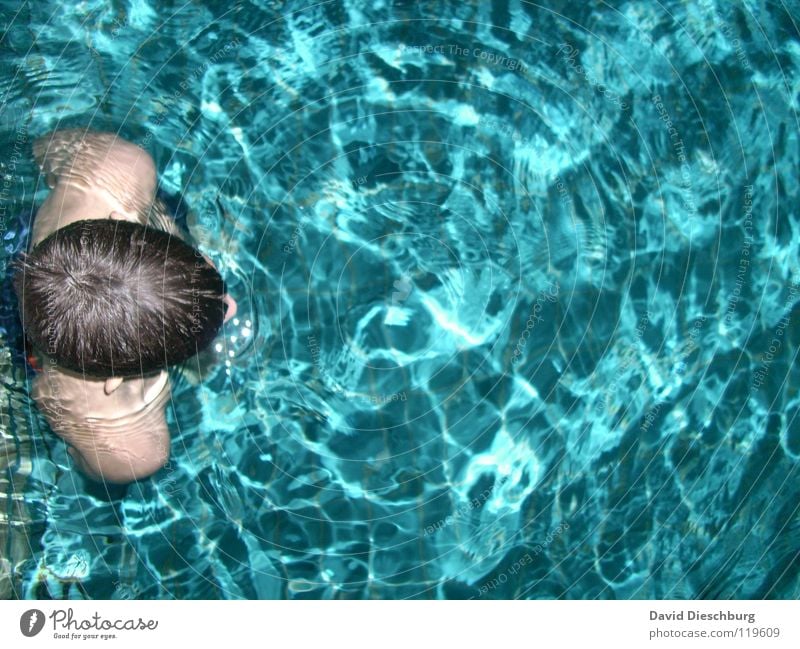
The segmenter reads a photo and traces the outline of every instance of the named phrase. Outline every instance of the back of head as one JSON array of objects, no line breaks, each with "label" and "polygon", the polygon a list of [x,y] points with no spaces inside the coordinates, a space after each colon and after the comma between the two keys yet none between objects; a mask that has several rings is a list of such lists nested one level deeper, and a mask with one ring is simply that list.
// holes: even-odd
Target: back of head
[{"label": "back of head", "polygon": [[64,368],[96,377],[123,377],[147,374],[185,360],[205,348],[217,334],[223,322],[225,285],[219,273],[193,248],[180,239],[163,231],[121,220],[93,219],[75,222],[52,233],[16,264],[15,287],[19,301],[23,327],[33,344]]}]

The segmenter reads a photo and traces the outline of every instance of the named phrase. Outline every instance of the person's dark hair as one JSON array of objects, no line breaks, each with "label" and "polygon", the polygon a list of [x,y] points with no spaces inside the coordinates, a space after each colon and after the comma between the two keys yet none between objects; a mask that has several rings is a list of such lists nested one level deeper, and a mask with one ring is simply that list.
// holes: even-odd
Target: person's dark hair
[{"label": "person's dark hair", "polygon": [[23,328],[34,345],[64,368],[96,377],[123,377],[147,374],[186,360],[206,347],[218,333],[223,322],[225,285],[220,275],[198,251],[174,235],[131,222],[107,219],[81,220],[56,230],[15,263],[14,287],[19,301]]}]

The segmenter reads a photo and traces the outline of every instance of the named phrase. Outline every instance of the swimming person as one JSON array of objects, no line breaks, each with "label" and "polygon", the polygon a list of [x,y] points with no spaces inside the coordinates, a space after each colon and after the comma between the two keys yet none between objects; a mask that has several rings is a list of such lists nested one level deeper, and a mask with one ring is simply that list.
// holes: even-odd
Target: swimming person
[{"label": "swimming person", "polygon": [[15,263],[14,287],[19,301],[22,324],[41,368],[32,382],[32,397],[55,433],[67,442],[69,455],[90,478],[123,484],[154,474],[168,461],[170,441],[164,410],[171,393],[167,367],[191,357],[208,345],[236,310],[236,303],[225,291],[225,283],[209,259],[183,240],[177,227],[156,195],[156,168],[146,151],[112,134],[73,130],[58,131],[34,142],[33,153],[51,191],[35,216],[30,251]]}]

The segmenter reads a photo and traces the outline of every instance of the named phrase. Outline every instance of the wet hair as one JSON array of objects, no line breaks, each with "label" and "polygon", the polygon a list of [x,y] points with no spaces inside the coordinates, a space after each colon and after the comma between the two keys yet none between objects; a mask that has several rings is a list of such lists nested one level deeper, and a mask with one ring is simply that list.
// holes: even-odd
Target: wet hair
[{"label": "wet hair", "polygon": [[208,346],[223,324],[225,284],[220,275],[197,250],[179,238],[166,232],[139,224],[120,220],[93,219],[75,222],[55,231],[15,262],[14,286],[19,302],[23,328],[32,344],[65,369],[97,377],[127,377],[147,374],[184,361]]}]

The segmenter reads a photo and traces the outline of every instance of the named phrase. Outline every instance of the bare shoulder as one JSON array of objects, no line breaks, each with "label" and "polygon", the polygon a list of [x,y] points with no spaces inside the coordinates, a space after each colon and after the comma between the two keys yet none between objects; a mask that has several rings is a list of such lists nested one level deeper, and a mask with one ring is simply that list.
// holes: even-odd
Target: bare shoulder
[{"label": "bare shoulder", "polygon": [[140,147],[112,133],[87,131],[82,129],[68,129],[53,132],[34,141],[33,149],[36,162],[46,176],[48,185],[52,188],[63,182],[65,187],[79,187],[84,195],[89,192],[97,196],[110,211],[118,211],[130,219],[145,222],[156,191],[157,176],[155,163],[149,153]]},{"label": "bare shoulder", "polygon": [[79,467],[92,478],[124,483],[148,476],[160,469],[169,459],[170,438],[165,413],[170,394],[169,377],[165,371],[153,376],[114,381],[109,393],[109,381],[101,379],[88,379],[52,366],[37,376],[34,383],[32,395],[54,433],[70,445],[70,453]]},{"label": "bare shoulder", "polygon": [[112,163],[119,170],[134,173],[143,180],[151,178],[155,181],[156,169],[152,158],[149,153],[140,147],[112,133],[87,131],[83,129],[65,129],[49,133],[35,140],[33,147],[35,161],[43,172],[58,177],[71,174],[90,173],[96,169],[101,169]]},{"label": "bare shoulder", "polygon": [[121,428],[128,426],[137,427],[141,420],[148,417],[151,410],[163,410],[170,395],[169,374],[165,371],[143,377],[134,377],[116,381],[85,376],[47,362],[42,371],[37,374],[32,384],[31,396],[56,432],[62,435],[86,429],[89,421],[93,422],[93,428],[98,430],[104,427]]}]

